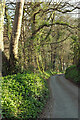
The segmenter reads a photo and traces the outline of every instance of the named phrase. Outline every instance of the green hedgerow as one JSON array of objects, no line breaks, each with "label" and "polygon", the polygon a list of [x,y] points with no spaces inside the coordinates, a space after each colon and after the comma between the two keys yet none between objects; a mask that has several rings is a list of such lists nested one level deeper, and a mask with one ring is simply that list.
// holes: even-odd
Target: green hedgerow
[{"label": "green hedgerow", "polygon": [[80,83],[80,72],[78,71],[76,66],[74,65],[71,66],[66,69],[65,76],[67,79],[71,79],[72,81],[76,83]]},{"label": "green hedgerow", "polygon": [[44,106],[45,102],[48,97],[49,94],[47,82],[45,79],[43,79],[45,75],[43,75],[35,73],[36,74],[30,73],[32,74],[27,73],[21,74],[20,73],[13,75],[9,75],[2,78],[2,110],[3,118],[9,120],[14,120],[19,119],[19,120],[31,118],[37,118],[38,114],[40,113]]}]

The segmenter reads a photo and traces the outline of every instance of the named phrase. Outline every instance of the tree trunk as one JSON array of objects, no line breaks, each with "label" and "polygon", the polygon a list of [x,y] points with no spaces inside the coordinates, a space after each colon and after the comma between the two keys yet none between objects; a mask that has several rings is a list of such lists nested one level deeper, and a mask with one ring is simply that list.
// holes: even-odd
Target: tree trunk
[{"label": "tree trunk", "polygon": [[59,68],[59,72],[62,72],[62,60],[60,56],[59,60],[60,62]]},{"label": "tree trunk", "polygon": [[[4,24],[3,23],[4,23],[4,13],[5,13],[5,0],[0,1],[0,77],[2,75],[2,71],[6,72],[6,67],[4,65],[5,61],[7,66],[8,61],[4,53],[4,42],[3,41]],[[4,68],[4,70],[3,69]],[[2,66],[3,65],[3,66]],[[5,70],[5,71],[4,70]]]},{"label": "tree trunk", "polygon": [[7,29],[7,37],[10,42],[11,34],[11,29],[12,31],[11,24],[12,22],[10,16],[8,12],[8,8],[6,4],[5,7],[5,17],[7,21],[7,27],[6,25]]},{"label": "tree trunk", "polygon": [[[42,46],[42,50],[41,54],[42,60],[43,72],[45,70],[46,72],[47,68],[47,64],[45,51],[43,44]],[[44,64],[44,65],[43,66],[43,64]]]},{"label": "tree trunk", "polygon": [[[55,70],[55,66],[56,58],[56,51],[57,47],[55,45],[54,49],[52,44],[51,47],[51,65],[53,70]],[[54,54],[53,52],[54,50]]]},{"label": "tree trunk", "polygon": [[[3,27],[4,17],[5,5],[5,1],[3,0],[1,1],[0,2],[0,86],[1,84],[2,71],[2,53],[4,50],[3,36],[3,29],[4,31]],[[0,120],[1,118],[1,112],[2,114],[1,105],[1,91],[0,94]],[[1,90],[1,85],[0,87],[0,92]]]},{"label": "tree trunk", "polygon": [[0,1],[0,49],[2,53],[4,50],[3,35],[4,27],[3,28],[4,18],[5,6],[5,0],[1,0],[3,1]]},{"label": "tree trunk", "polygon": [[11,67],[15,67],[16,61],[18,57],[18,44],[21,30],[21,26],[23,13],[24,0],[19,0],[21,1],[16,3],[16,8],[14,20],[12,33],[10,41],[10,63]]}]

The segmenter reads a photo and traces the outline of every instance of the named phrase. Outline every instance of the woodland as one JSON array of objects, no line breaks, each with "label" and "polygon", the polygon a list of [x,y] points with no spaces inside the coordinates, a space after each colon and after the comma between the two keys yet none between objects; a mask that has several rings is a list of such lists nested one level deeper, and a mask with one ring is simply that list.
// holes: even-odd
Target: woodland
[{"label": "woodland", "polygon": [[[4,76],[2,78],[2,90],[3,88],[2,97],[2,104],[3,118],[6,119],[21,119],[36,118],[41,111],[47,98],[48,98],[49,93],[47,83],[45,79],[49,78],[51,74],[56,74],[60,72],[65,73],[65,71],[69,73],[66,73],[66,78],[70,78],[70,71],[74,68],[76,72],[72,71],[71,74],[71,78],[75,78],[75,82],[80,82],[80,18],[75,16],[79,13],[80,7],[78,6],[79,2],[72,2],[60,0],[61,1],[53,1],[51,0],[47,2],[41,1],[43,2],[38,2],[36,1],[32,2],[24,0],[16,1],[12,2],[11,0],[8,1],[2,0],[0,2],[0,76]],[[76,9],[76,14],[75,12]]]},{"label": "woodland", "polygon": [[[16,3],[12,3],[7,1],[3,7],[3,11],[4,13],[4,9],[6,14],[2,13],[2,15],[4,14],[2,21],[2,23],[4,18],[4,32],[2,28],[1,30],[3,33],[3,38],[2,43],[1,50],[3,54],[3,67],[2,71],[3,75],[11,74],[19,72],[23,72],[30,69],[30,70],[35,71],[37,70],[42,71],[51,69],[59,71],[64,71],[69,65],[73,64],[77,64],[79,60],[79,52],[80,54],[79,47],[79,20],[77,17],[76,19],[69,14],[64,14],[70,12],[77,8],[77,4],[74,8],[74,5],[70,5],[69,3],[64,2],[54,3],[56,2],[51,3],[43,2],[27,2],[26,1],[24,5],[21,5],[18,1],[17,5]],[[69,7],[71,7],[71,10],[69,10]],[[1,35],[2,37],[2,32]]]}]

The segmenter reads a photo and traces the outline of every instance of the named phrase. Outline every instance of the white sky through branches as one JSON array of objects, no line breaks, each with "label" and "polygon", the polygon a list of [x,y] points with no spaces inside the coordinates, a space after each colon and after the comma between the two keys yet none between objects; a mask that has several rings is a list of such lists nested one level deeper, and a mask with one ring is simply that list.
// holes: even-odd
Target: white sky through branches
[{"label": "white sky through branches", "polygon": [[[67,2],[71,4],[78,5],[80,6],[80,0],[25,0],[25,2]],[[73,11],[69,13],[69,12],[65,14],[68,14],[72,16],[73,17],[78,18],[80,15],[79,10],[80,12],[80,10],[77,9]],[[23,0],[7,0],[5,1],[7,2],[8,1],[9,4],[9,1],[12,2],[19,2]]]}]

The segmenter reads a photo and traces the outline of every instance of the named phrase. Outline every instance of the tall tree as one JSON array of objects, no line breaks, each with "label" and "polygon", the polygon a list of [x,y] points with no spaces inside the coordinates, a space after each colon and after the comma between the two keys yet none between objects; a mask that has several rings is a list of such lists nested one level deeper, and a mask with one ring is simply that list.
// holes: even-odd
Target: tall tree
[{"label": "tall tree", "polygon": [[1,0],[0,3],[0,38],[1,36],[0,41],[0,50],[3,51],[4,51],[4,47],[3,38],[3,30],[4,32],[3,26],[4,18],[5,6],[5,0]]},{"label": "tall tree", "polygon": [[21,27],[23,13],[24,1],[26,0],[19,0],[21,1],[17,1],[16,4],[16,8],[14,20],[13,24],[13,28],[11,37],[10,42],[10,62],[11,68],[14,68],[15,64],[16,66],[16,62],[18,55],[18,44],[20,35]]},{"label": "tall tree", "polygon": [[3,36],[4,26],[3,28],[4,19],[5,5],[5,0],[1,0],[0,3],[0,75],[1,77],[2,69],[2,52],[4,52],[4,45],[3,40]]},{"label": "tall tree", "polygon": [[[5,0],[1,0],[3,1],[0,1],[0,86],[1,84],[2,71],[2,53],[4,50],[3,36],[3,29],[4,31],[3,26],[4,19],[5,5]],[[1,85],[0,88],[0,120],[1,118],[1,111],[2,113],[1,106]]]}]

